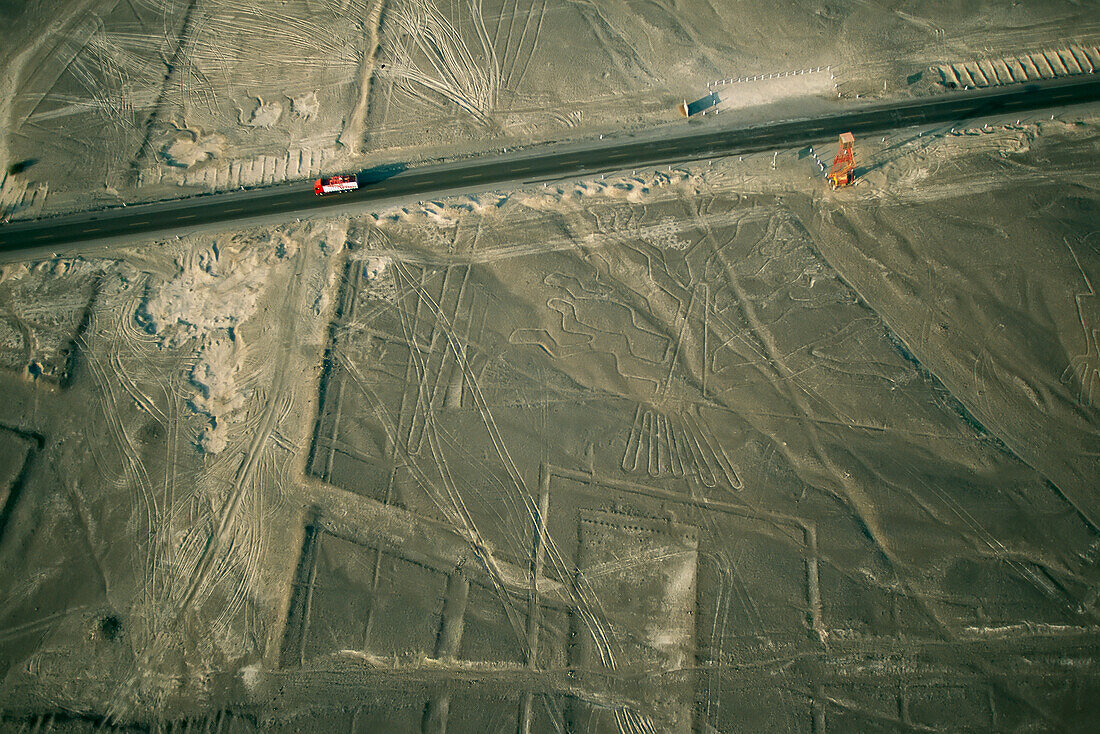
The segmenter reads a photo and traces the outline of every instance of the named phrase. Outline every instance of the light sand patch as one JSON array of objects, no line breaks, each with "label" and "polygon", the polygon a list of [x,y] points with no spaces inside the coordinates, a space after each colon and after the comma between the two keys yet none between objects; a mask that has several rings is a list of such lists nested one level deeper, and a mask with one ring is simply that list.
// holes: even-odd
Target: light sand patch
[{"label": "light sand patch", "polygon": [[830,68],[814,67],[813,68],[770,73],[749,77],[716,80],[707,87],[707,91],[717,93],[720,100],[718,110],[752,107],[791,98],[819,96],[838,96],[834,90],[835,77]]},{"label": "light sand patch", "polygon": [[303,120],[310,120],[317,116],[320,109],[320,103],[314,90],[291,98],[291,109],[294,116]]},{"label": "light sand patch", "polygon": [[185,131],[162,149],[162,157],[168,165],[183,168],[188,168],[202,162],[219,156],[225,148],[225,137],[219,134],[207,135],[193,131]]},{"label": "light sand patch", "polygon": [[233,331],[229,331],[224,335],[213,337],[204,343],[199,353],[199,360],[191,371],[190,382],[199,391],[188,401],[195,412],[208,416],[210,421],[198,439],[198,446],[204,453],[217,454],[226,448],[230,424],[235,416],[245,406],[245,397],[237,384],[237,377],[244,363],[245,347],[241,338]]},{"label": "light sand patch", "polygon": [[247,120],[243,119],[243,110],[239,113],[238,120],[241,125],[254,128],[269,128],[274,126],[282,116],[283,108],[281,104],[277,102],[266,102],[260,97],[256,97],[257,105]]},{"label": "light sand patch", "polygon": [[243,366],[246,355],[244,344],[236,328],[255,313],[257,301],[262,292],[269,268],[255,249],[245,253],[232,248],[224,257],[217,247],[200,248],[178,261],[179,269],[175,277],[151,287],[138,314],[139,322],[165,346],[176,347],[189,340],[198,341],[199,357],[190,374],[190,381],[196,391],[189,400],[190,407],[210,420],[197,440],[198,447],[206,453],[217,454],[226,447],[229,427],[244,404],[245,398],[237,383],[237,376]]}]

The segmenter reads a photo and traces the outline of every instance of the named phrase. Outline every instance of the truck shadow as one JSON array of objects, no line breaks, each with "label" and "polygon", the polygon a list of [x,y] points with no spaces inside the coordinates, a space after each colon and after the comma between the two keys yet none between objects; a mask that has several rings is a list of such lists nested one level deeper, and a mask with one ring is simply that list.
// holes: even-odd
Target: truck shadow
[{"label": "truck shadow", "polygon": [[409,166],[405,163],[389,163],[361,170],[357,175],[357,179],[360,187],[363,187],[378,183],[394,176],[406,170]]}]

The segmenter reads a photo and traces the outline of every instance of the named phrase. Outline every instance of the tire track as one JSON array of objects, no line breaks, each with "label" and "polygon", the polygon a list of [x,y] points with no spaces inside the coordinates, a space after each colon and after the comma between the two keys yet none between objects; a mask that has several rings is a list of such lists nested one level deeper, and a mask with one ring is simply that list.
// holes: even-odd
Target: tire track
[{"label": "tire track", "polygon": [[135,182],[139,178],[141,166],[143,166],[151,153],[152,141],[156,127],[164,113],[164,107],[176,70],[187,56],[197,16],[196,11],[200,0],[189,0],[183,19],[182,26],[175,49],[167,62],[167,69],[157,96],[153,103],[152,111],[145,120],[143,138],[131,163],[131,175]]},{"label": "tire track", "polygon": [[358,95],[355,106],[337,140],[339,144],[348,149],[351,154],[356,155],[361,152],[363,144],[363,135],[370,112],[370,96],[373,89],[378,55],[380,48],[380,30],[383,16],[386,10],[387,0],[373,0],[365,22],[369,32],[367,44],[368,49],[361,64]]},{"label": "tire track", "polygon": [[[288,380],[289,366],[285,358],[278,362],[272,384],[258,425],[236,472],[228,496],[219,513],[217,522],[180,604],[180,614],[192,606],[199,597],[223,548],[237,527],[237,520],[243,500],[253,486],[263,451],[276,428],[281,403],[290,398],[284,395]],[[279,326],[276,344],[282,347],[293,343],[296,330],[296,313],[300,296],[301,280],[309,247],[302,246],[296,256],[294,273],[291,277],[283,311],[277,322]]]}]

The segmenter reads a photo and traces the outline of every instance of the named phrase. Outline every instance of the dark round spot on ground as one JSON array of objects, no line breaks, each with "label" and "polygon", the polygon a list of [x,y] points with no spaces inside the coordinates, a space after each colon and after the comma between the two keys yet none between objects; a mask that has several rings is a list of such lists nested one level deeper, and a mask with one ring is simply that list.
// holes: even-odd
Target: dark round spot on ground
[{"label": "dark round spot on ground", "polygon": [[948,570],[945,577],[945,586],[953,592],[958,593],[962,590],[972,591],[981,584],[983,577],[982,568],[976,563],[968,559],[963,558],[956,561]]},{"label": "dark round spot on ground", "polygon": [[102,618],[99,625],[100,631],[104,639],[111,641],[116,640],[122,632],[122,622],[120,618],[113,613]]},{"label": "dark round spot on ground", "polygon": [[43,369],[41,364],[36,361],[32,361],[28,366],[28,371],[30,375],[34,378],[40,377],[43,373]]},{"label": "dark round spot on ground", "polygon": [[152,419],[143,424],[139,432],[139,440],[144,444],[148,445],[157,443],[163,439],[164,433],[164,427],[159,421]]}]

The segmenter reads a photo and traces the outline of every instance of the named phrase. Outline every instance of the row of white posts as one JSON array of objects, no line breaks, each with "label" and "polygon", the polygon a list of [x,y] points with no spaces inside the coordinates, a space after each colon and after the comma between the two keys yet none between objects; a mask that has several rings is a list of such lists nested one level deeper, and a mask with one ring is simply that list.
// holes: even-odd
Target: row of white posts
[{"label": "row of white posts", "polygon": [[708,83],[706,87],[711,88],[736,83],[786,77],[824,71],[831,71],[831,65],[815,67],[794,71],[780,72],[769,74],[718,80]]}]

